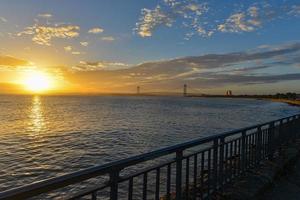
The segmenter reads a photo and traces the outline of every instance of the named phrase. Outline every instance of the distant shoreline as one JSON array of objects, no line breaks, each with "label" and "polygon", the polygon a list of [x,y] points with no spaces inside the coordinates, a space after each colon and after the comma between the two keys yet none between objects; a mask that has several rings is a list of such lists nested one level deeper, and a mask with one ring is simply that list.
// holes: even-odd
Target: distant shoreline
[{"label": "distant shoreline", "polygon": [[[294,106],[300,106],[300,100],[293,100],[281,98],[275,98],[269,97],[266,95],[234,95],[230,96],[226,95],[204,95],[206,94],[199,95],[191,94],[184,97],[189,98],[226,98],[231,99],[229,98],[236,99],[234,98],[247,99],[265,100],[269,101],[285,103]],[[183,97],[182,94],[176,93],[143,93],[139,94],[129,93],[101,93],[97,94],[0,94],[0,96],[4,95],[4,96],[8,95],[17,96],[37,96],[35,95],[42,96],[151,96],[155,97],[164,96],[172,96]]]},{"label": "distant shoreline", "polygon": [[293,106],[300,106],[300,100],[295,100],[281,99],[271,99],[271,101],[277,102],[286,103]]},{"label": "distant shoreline", "polygon": [[293,100],[281,98],[276,98],[268,97],[264,95],[234,95],[230,96],[224,95],[189,95],[185,97],[195,97],[212,98],[240,98],[249,99],[264,100],[276,102],[279,102],[288,104],[292,106],[300,106],[300,100]]}]

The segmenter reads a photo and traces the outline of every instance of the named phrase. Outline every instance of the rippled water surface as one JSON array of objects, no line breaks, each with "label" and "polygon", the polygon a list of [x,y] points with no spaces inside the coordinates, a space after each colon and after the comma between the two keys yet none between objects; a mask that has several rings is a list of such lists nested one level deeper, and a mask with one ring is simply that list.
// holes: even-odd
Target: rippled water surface
[{"label": "rippled water surface", "polygon": [[169,97],[147,97],[105,96],[69,96],[65,97],[53,96],[0,96],[0,191],[35,181],[75,171],[99,164],[153,150],[158,148],[209,135],[287,116],[300,112],[299,108],[290,106],[286,104],[257,100],[245,99],[195,98]]}]

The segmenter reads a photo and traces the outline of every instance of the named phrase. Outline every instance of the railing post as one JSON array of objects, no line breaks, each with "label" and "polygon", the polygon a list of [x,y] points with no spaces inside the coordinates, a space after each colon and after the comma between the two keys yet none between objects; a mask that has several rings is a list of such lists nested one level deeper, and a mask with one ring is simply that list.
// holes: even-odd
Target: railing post
[{"label": "railing post", "polygon": [[224,147],[225,139],[226,138],[222,137],[220,139],[220,144],[219,159],[219,184],[222,190],[224,180],[223,178],[224,172],[223,168],[224,162]]},{"label": "railing post", "polygon": [[290,134],[291,142],[294,142],[294,130],[293,126],[294,122],[294,117],[291,117],[290,120],[290,125],[289,123],[290,130]]},{"label": "railing post", "polygon": [[242,134],[242,140],[241,159],[242,172],[244,172],[246,167],[246,131],[243,131]]},{"label": "railing post", "polygon": [[292,123],[292,120],[289,116],[288,121],[288,138],[289,142],[293,142],[292,141],[293,138],[291,137],[293,136],[292,129],[292,125],[291,127]]},{"label": "railing post", "polygon": [[110,200],[117,200],[118,198],[118,186],[119,174],[120,170],[118,169],[113,169],[110,173],[109,175],[110,179]]},{"label": "railing post", "polygon": [[296,121],[296,116],[293,116],[292,121],[292,130],[293,134],[292,132],[293,136],[293,141],[295,142],[297,138],[297,133],[296,135],[297,130],[296,127],[297,119]]},{"label": "railing post", "polygon": [[275,125],[274,127],[274,122],[271,122],[269,125],[269,132],[268,139],[269,137],[268,141],[269,145],[268,143],[269,149],[268,147],[269,153],[268,151],[269,155],[268,156],[269,160],[273,160],[274,156],[274,145],[275,141],[274,134],[275,132],[274,131]]},{"label": "railing post", "polygon": [[91,198],[92,196],[91,200],[97,200],[97,191],[96,191],[94,193],[93,191]]},{"label": "railing post", "polygon": [[290,124],[291,139],[291,143],[292,142],[296,141],[294,139],[294,117],[291,117]]},{"label": "railing post", "polygon": [[300,130],[300,115],[296,116],[298,117],[297,126],[297,140],[299,138]]},{"label": "railing post", "polygon": [[297,115],[296,126],[296,139],[300,138],[299,137],[300,129],[300,115]]},{"label": "railing post", "polygon": [[287,121],[284,122],[282,119],[282,131],[284,144],[287,145],[288,143],[287,137],[288,139],[287,130]]},{"label": "railing post", "polygon": [[213,145],[213,177],[214,175],[213,180],[213,189],[215,190],[217,189],[218,177],[218,150],[219,144],[218,140],[219,140],[217,137],[215,140],[214,138]]},{"label": "railing post", "polygon": [[183,152],[182,150],[178,150],[176,153],[176,200],[181,200],[182,198],[181,199],[182,193],[182,166]]},{"label": "railing post", "polygon": [[280,143],[278,149],[279,147],[279,153],[283,152],[282,151],[282,146],[283,146],[285,142],[284,142],[283,127],[282,129],[283,124],[283,120],[280,120],[279,123],[279,139]]},{"label": "railing post", "polygon": [[256,165],[260,165],[259,164],[261,160],[261,156],[262,144],[262,133],[261,126],[259,126],[257,130],[256,145]]}]

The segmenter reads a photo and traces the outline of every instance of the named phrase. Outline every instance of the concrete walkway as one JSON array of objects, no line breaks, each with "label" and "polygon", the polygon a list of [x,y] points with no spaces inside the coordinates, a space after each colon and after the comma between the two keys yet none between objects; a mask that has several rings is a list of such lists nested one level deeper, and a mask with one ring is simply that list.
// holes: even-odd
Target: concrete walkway
[{"label": "concrete walkway", "polygon": [[216,193],[213,199],[216,200],[300,200],[300,139],[286,145],[282,146],[280,153],[275,153],[273,161],[267,160],[263,161],[258,167],[247,170],[244,175],[239,178],[235,181],[225,187],[222,192]]},{"label": "concrete walkway", "polygon": [[262,195],[260,199],[273,200],[299,200],[300,198],[300,160],[298,159],[295,166],[291,167],[292,168],[286,170],[287,172],[278,178],[274,183],[273,187],[268,190]]}]

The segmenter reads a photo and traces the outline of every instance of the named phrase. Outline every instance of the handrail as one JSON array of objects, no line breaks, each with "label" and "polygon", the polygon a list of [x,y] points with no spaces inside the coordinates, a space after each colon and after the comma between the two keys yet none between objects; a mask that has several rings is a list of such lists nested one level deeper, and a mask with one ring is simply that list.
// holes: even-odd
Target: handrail
[{"label": "handrail", "polygon": [[296,118],[298,119],[300,118],[300,114],[291,116],[272,121],[235,130],[232,130],[227,132],[206,137],[193,140],[175,145],[163,148],[139,155],[131,157],[108,163],[103,165],[92,167],[68,174],[53,178],[48,179],[41,181],[36,182],[22,187],[18,187],[10,190],[5,191],[0,193],[0,199],[9,199],[13,197],[14,199],[27,198],[39,195],[40,194],[52,191],[69,185],[78,183],[91,178],[109,173],[115,170],[119,171],[127,167],[164,156],[174,153],[180,150],[182,151],[186,149],[200,145],[205,143],[214,141],[214,140],[219,138],[223,138],[244,132],[264,126],[273,123],[280,122],[284,120],[288,120]]}]

